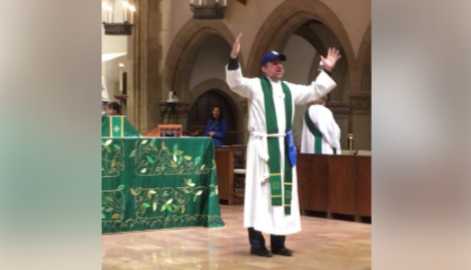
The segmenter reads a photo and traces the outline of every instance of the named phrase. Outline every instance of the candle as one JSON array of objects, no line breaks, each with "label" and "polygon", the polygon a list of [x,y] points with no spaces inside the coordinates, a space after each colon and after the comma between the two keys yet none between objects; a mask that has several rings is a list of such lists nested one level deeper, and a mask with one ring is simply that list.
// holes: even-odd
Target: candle
[{"label": "candle", "polygon": [[113,19],[113,10],[112,6],[108,5],[107,8],[106,15],[107,13],[107,22],[111,23]]},{"label": "candle", "polygon": [[118,71],[119,77],[119,90],[121,94],[124,92],[124,83],[123,79],[124,67],[125,67],[124,63],[120,63],[118,64],[119,68],[119,73]]},{"label": "candle", "polygon": [[108,23],[112,21],[112,8],[110,4],[106,3],[104,3],[102,7],[103,11],[103,18],[104,22],[108,22]]},{"label": "candle", "polygon": [[201,6],[202,6],[202,0],[198,0],[198,5]]},{"label": "candle", "polygon": [[347,142],[348,146],[348,150],[353,150],[353,143],[354,137],[353,133],[348,133],[348,137],[347,141],[348,143]]},{"label": "candle", "polygon": [[111,18],[110,22],[113,23],[115,21],[116,11],[116,5],[114,1],[113,1],[111,5],[110,6]]},{"label": "candle", "polygon": [[102,13],[101,12],[102,17],[102,21],[106,22],[107,17],[106,16],[105,4],[103,2],[102,4],[102,9],[101,7]]},{"label": "candle", "polygon": [[128,2],[124,1],[122,1],[122,6],[123,18],[123,22],[129,21],[128,20]]},{"label": "candle", "polygon": [[130,23],[132,24],[134,21],[134,14],[136,11],[136,7],[134,5],[130,5],[129,7],[130,15]]},{"label": "candle", "polygon": [[123,82],[123,71],[120,71],[119,74],[119,90],[122,95],[124,87]]}]

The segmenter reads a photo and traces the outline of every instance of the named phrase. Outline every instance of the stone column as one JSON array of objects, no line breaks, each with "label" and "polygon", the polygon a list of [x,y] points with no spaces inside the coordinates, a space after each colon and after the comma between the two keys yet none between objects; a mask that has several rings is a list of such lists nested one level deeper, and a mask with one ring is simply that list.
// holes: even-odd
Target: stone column
[{"label": "stone column", "polygon": [[129,116],[131,120],[142,133],[155,127],[159,122],[160,118],[159,105],[162,87],[162,75],[160,69],[163,60],[161,41],[162,21],[161,6],[162,0],[134,0],[137,10],[135,20],[135,26],[129,42],[129,57],[131,58],[130,83],[129,95],[128,99],[129,105]]}]

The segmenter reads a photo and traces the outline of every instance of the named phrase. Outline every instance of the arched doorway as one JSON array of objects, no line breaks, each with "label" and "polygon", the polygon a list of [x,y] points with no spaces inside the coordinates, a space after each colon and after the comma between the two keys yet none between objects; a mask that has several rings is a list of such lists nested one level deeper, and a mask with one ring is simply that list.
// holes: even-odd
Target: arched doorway
[{"label": "arched doorway", "polygon": [[220,106],[222,114],[227,126],[226,136],[224,140],[224,144],[236,144],[240,143],[240,139],[237,135],[237,115],[235,106],[231,99],[222,90],[216,89],[210,89],[198,97],[194,103],[191,106],[188,116],[187,126],[189,130],[204,130],[208,120],[210,117],[211,109],[215,106]]},{"label": "arched doorway", "polygon": [[[329,104],[341,128],[342,132],[346,133],[350,129],[349,112],[350,95],[352,79],[351,72],[355,62],[354,52],[348,34],[339,18],[329,7],[319,0],[287,0],[278,6],[267,18],[256,35],[248,60],[247,67],[249,76],[257,76],[260,72],[259,59],[265,51],[275,49],[287,55],[285,79],[291,82],[305,84],[309,83],[317,76],[320,55],[325,55],[328,47],[335,47],[339,49],[343,57],[334,70],[334,76],[337,86],[329,96]],[[302,129],[303,117],[306,106],[300,104],[296,109],[293,126],[296,143],[300,144],[301,134],[295,131]]]}]

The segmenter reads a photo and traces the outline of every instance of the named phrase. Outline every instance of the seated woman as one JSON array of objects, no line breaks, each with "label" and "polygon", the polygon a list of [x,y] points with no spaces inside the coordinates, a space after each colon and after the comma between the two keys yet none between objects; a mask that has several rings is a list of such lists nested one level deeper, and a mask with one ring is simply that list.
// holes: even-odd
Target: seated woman
[{"label": "seated woman", "polygon": [[221,112],[221,110],[219,106],[214,106],[211,112],[211,116],[208,122],[204,131],[204,135],[208,136],[212,138],[216,147],[221,146],[223,143],[225,135],[226,129],[226,124],[222,117]]}]

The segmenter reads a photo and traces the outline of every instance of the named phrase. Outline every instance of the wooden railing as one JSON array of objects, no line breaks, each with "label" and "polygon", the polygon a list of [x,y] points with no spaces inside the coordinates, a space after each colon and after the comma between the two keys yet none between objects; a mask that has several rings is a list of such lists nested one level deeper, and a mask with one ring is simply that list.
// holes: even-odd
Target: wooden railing
[{"label": "wooden railing", "polygon": [[[371,158],[367,156],[343,155],[334,156],[326,155],[300,154],[298,158],[297,170],[298,180],[298,191],[301,210],[305,212],[313,211],[323,213],[329,217],[336,214],[349,215],[358,220],[364,217],[371,217]],[[244,172],[240,169],[245,169],[245,145],[232,145],[216,149],[216,161],[220,200],[229,204],[241,203],[243,199]]]},{"label": "wooden railing", "polygon": [[339,155],[340,156],[305,154],[299,154],[297,167],[300,204],[301,209],[305,211],[325,212],[329,217],[333,214],[341,214],[354,216],[357,219],[364,217],[371,217],[371,157],[367,156]]}]

